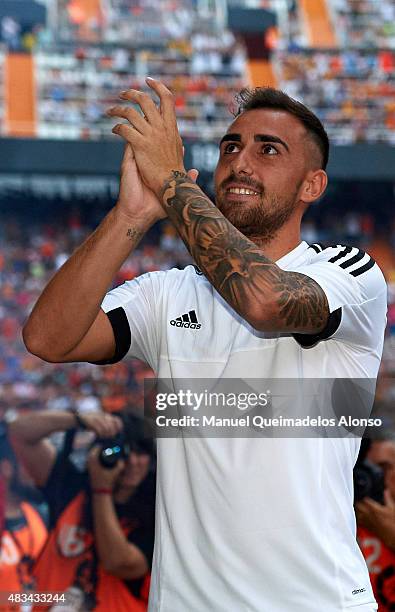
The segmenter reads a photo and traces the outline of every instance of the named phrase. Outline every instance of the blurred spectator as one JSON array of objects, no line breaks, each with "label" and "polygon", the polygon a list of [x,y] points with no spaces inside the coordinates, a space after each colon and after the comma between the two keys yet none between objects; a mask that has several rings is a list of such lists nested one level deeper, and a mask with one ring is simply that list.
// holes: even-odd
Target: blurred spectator
[{"label": "blurred spectator", "polygon": [[[95,610],[103,612],[144,612],[147,608],[148,584],[154,537],[154,507],[155,481],[153,469],[154,450],[152,439],[144,437],[141,420],[130,415],[121,418],[97,412],[82,415],[63,411],[45,412],[22,416],[10,423],[10,432],[19,454],[30,474],[48,502],[50,513],[50,533],[46,544],[34,569],[38,592],[58,592],[67,594],[66,603],[74,610]],[[97,435],[97,439],[89,453],[86,470],[79,469],[71,459],[72,430],[78,426]],[[104,467],[98,458],[102,447],[119,447],[124,449],[123,457],[111,467]],[[47,436],[60,431],[68,431],[63,448],[59,453]]]},{"label": "blurred spectator", "polygon": [[17,20],[10,16],[5,15],[1,20],[0,30],[1,32],[1,39],[3,43],[5,43],[10,50],[13,51],[19,50],[21,45],[21,27]]},{"label": "blurred spectator", "polygon": [[379,612],[389,612],[395,608],[395,590],[394,586],[395,574],[395,443],[395,437],[388,432],[383,434],[383,439],[372,441],[367,455],[367,459],[382,469],[384,474],[384,497],[383,505],[368,497],[356,504],[356,512],[358,527],[358,539],[369,569],[372,584],[379,607]]},{"label": "blurred spectator", "polygon": [[[0,591],[3,595],[7,593],[33,593],[37,589],[33,570],[34,564],[42,550],[47,538],[47,529],[42,514],[44,508],[32,503],[33,492],[23,484],[19,476],[19,470],[15,455],[4,433],[0,439],[0,476],[4,483],[5,521],[4,526],[0,533]],[[22,610],[23,606],[11,602],[7,604],[2,602],[1,611],[13,611]]]}]

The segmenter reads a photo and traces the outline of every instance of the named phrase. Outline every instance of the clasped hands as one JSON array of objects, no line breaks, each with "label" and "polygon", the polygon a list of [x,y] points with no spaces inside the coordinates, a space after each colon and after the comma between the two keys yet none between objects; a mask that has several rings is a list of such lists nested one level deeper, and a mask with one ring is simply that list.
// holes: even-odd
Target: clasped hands
[{"label": "clasped hands", "polygon": [[110,108],[107,112],[108,116],[126,119],[128,123],[120,123],[115,125],[112,132],[122,137],[124,141],[130,145],[140,177],[146,186],[161,200],[161,193],[167,180],[171,178],[173,172],[188,174],[189,178],[196,180],[198,174],[196,170],[191,170],[187,173],[183,161],[183,147],[181,138],[178,131],[173,95],[164,84],[151,78],[147,78],[145,83],[158,95],[160,102],[158,107],[147,93],[132,89],[121,92],[119,97],[123,100],[137,104],[143,113],[129,106],[120,105]]}]

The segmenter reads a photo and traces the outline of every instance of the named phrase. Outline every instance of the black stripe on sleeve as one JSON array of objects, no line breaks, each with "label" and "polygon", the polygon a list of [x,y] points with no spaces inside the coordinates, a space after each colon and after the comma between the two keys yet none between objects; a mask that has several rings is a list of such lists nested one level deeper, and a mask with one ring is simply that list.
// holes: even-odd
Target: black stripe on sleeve
[{"label": "black stripe on sleeve", "polygon": [[116,347],[114,355],[111,359],[95,362],[91,362],[97,365],[104,365],[117,363],[125,357],[131,345],[131,334],[129,325],[125,311],[121,306],[106,313],[112,327],[114,335]]},{"label": "black stripe on sleeve", "polygon": [[334,263],[340,259],[344,257],[349,253],[351,252],[353,247],[348,246],[346,247],[345,247],[335,256],[328,260],[329,262]]},{"label": "black stripe on sleeve", "polygon": [[375,261],[370,257],[369,261],[364,265],[357,269],[350,272],[350,274],[354,276],[355,277],[360,275],[372,268],[375,264]]},{"label": "black stripe on sleeve", "polygon": [[365,252],[361,250],[359,250],[359,252],[354,256],[339,264],[341,268],[345,269],[351,266],[361,260],[365,256]]},{"label": "black stripe on sleeve", "polygon": [[309,246],[311,247],[309,248],[312,248],[317,254],[321,252],[321,250],[317,244],[313,244]]},{"label": "black stripe on sleeve", "polygon": [[298,343],[304,348],[310,348],[314,346],[319,342],[328,339],[335,334],[340,325],[342,316],[342,309],[341,307],[330,313],[328,319],[327,324],[323,331],[318,334],[313,335],[309,334],[300,334],[298,333],[292,335]]}]

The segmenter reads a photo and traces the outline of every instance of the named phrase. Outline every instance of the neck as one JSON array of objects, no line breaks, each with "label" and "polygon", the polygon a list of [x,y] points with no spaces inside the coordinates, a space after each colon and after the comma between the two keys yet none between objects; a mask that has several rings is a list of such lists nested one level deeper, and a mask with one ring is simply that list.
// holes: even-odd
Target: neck
[{"label": "neck", "polygon": [[301,240],[300,233],[300,223],[295,223],[295,219],[291,219],[282,226],[275,236],[268,240],[261,236],[248,236],[248,238],[262,250],[265,256],[274,262],[276,261],[291,251],[300,244]]}]

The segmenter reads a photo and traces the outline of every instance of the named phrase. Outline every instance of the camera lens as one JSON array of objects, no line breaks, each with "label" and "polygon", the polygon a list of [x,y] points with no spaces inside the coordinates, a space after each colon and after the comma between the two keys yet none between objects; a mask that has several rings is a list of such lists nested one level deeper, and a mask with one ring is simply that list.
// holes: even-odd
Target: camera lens
[{"label": "camera lens", "polygon": [[115,445],[103,447],[100,452],[99,456],[99,460],[101,464],[105,467],[110,468],[114,467],[122,454],[122,447],[118,444],[113,444]]}]

